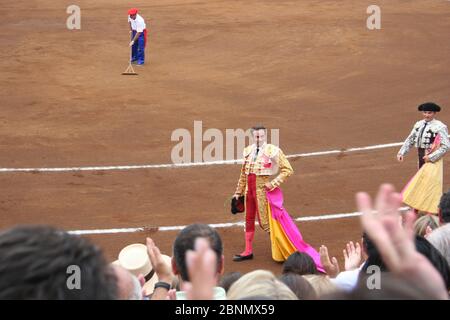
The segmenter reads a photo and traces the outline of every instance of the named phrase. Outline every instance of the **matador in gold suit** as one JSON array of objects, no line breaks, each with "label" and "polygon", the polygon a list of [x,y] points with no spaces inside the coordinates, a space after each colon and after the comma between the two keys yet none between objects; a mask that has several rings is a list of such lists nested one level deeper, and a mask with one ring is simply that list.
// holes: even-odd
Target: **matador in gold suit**
[{"label": "matador in gold suit", "polygon": [[293,174],[293,170],[289,162],[281,149],[274,145],[265,143],[265,128],[258,130],[253,130],[253,135],[255,143],[245,148],[243,153],[244,159],[236,191],[235,196],[245,195],[245,249],[241,254],[234,256],[234,261],[240,261],[254,258],[252,244],[254,238],[255,228],[255,220],[257,216],[260,227],[266,232],[270,232],[269,214],[269,210],[266,192],[280,186],[289,176]]}]

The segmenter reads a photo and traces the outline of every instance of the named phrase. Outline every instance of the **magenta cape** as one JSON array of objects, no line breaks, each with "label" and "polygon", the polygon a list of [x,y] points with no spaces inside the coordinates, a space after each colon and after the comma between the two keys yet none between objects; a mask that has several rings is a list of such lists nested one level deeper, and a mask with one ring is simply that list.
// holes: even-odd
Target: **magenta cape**
[{"label": "magenta cape", "polygon": [[325,273],[325,271],[320,261],[320,255],[314,248],[304,241],[302,236],[299,230],[290,216],[283,206],[283,196],[280,188],[276,188],[271,191],[266,193],[270,208],[271,230],[272,254],[273,258],[278,261],[283,259],[286,260],[288,256],[296,251],[307,253],[314,261],[319,271]]}]

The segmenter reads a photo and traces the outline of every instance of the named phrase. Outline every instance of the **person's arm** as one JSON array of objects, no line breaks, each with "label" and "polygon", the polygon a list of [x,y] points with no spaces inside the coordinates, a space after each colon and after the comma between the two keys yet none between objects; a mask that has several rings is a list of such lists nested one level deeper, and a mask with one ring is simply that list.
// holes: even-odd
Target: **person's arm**
[{"label": "person's arm", "polygon": [[240,175],[235,193],[234,192],[234,197],[242,196],[244,193],[247,180],[247,176],[245,173],[245,161],[241,169]]},{"label": "person's arm", "polygon": [[428,155],[428,157],[429,161],[434,162],[435,162],[442,158],[447,151],[449,150],[450,146],[450,142],[448,136],[448,131],[446,126],[443,126],[438,132],[441,141],[440,142],[440,147],[436,150]]},{"label": "person's arm", "polygon": [[161,253],[159,249],[151,238],[146,238],[148,253],[151,263],[160,282],[164,282],[164,283],[168,284],[167,288],[161,287],[155,288],[155,289],[152,295],[151,300],[165,300],[167,297],[169,292],[173,277],[172,275],[171,266],[167,265],[163,259]]},{"label": "person's arm", "polygon": [[330,259],[327,247],[323,245],[322,245],[319,250],[320,256],[320,260],[327,274],[330,278],[336,278],[337,276],[340,272],[340,268],[337,260],[334,256]]},{"label": "person's arm", "polygon": [[195,250],[188,250],[186,253],[186,262],[188,274],[190,282],[185,282],[182,284],[182,288],[186,293],[188,300],[214,300],[214,288],[217,284],[217,276],[216,272],[217,264],[217,257],[215,252],[211,249],[208,241],[204,238],[199,237],[195,241]]},{"label": "person's arm", "polygon": [[272,188],[278,187],[282,184],[281,183],[285,182],[288,177],[292,175],[294,171],[292,167],[281,149],[279,149],[277,156],[277,162],[279,169],[279,173],[276,178],[275,178],[269,183],[274,187]]},{"label": "person's arm", "polygon": [[415,125],[412,130],[404,142],[397,155],[398,160],[401,161],[402,161],[404,156],[409,152],[411,148],[414,144],[415,139],[416,135],[416,132]]},{"label": "person's arm", "polygon": [[345,270],[348,271],[354,270],[359,268],[362,262],[362,252],[360,244],[356,241],[356,247],[352,241],[348,242],[350,243],[347,243],[346,247],[343,251],[345,264]]},{"label": "person's arm", "polygon": [[135,36],[134,37],[130,43],[130,46],[133,46],[134,44],[142,33],[143,32],[136,32]]},{"label": "person's arm", "polygon": [[425,256],[418,252],[415,245],[415,240],[413,228],[413,224],[415,219],[415,214],[412,210],[406,214],[404,218],[404,227],[398,222],[401,218],[399,210],[402,204],[402,198],[401,194],[397,193],[392,185],[385,184],[380,187],[375,204],[375,208],[373,207],[371,198],[367,193],[361,192],[356,195],[356,200],[358,211],[362,213],[361,218],[362,227],[365,230],[379,252],[382,260],[385,264],[390,272],[415,285],[432,298],[437,299],[448,299],[448,291],[441,275]]},{"label": "person's arm", "polygon": [[144,31],[145,26],[141,20],[141,19],[136,18],[135,22],[136,24],[136,31],[137,31],[134,37],[130,43],[130,46],[134,45],[134,44],[138,39],[139,37]]}]

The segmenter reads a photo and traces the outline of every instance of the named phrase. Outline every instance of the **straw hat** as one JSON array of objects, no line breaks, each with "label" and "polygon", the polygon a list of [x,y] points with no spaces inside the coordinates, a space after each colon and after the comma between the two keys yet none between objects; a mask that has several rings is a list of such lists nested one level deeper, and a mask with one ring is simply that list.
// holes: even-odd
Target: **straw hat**
[{"label": "straw hat", "polygon": [[[127,270],[131,273],[137,277],[141,274],[147,279],[143,287],[145,295],[149,295],[153,293],[154,289],[154,286],[159,280],[157,276],[153,271],[154,271],[147,251],[147,247],[143,244],[135,243],[137,244],[132,244],[125,247],[119,252],[118,260],[112,262],[112,264],[120,266]],[[166,255],[162,255],[163,259],[168,266],[171,267],[171,257]],[[151,275],[150,279],[147,278]]]},{"label": "straw hat", "polygon": [[147,247],[143,244],[136,243],[127,246],[120,251],[118,258],[120,265],[136,276],[140,274],[146,276],[153,270],[147,251]]}]

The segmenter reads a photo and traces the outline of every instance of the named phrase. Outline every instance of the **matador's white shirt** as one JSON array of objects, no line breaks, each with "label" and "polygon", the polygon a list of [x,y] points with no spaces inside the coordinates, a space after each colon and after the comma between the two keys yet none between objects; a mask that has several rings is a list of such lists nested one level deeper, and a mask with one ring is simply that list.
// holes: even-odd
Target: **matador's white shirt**
[{"label": "matador's white shirt", "polygon": [[434,119],[428,122],[421,120],[416,122],[411,132],[405,141],[398,153],[398,154],[403,156],[407,154],[410,150],[412,146],[419,148],[430,149],[437,135],[439,134],[441,138],[441,144],[439,148],[435,151],[428,155],[431,162],[435,162],[444,156],[444,155],[450,148],[450,142],[448,136],[448,130],[446,125],[438,120]]}]

